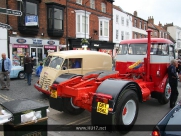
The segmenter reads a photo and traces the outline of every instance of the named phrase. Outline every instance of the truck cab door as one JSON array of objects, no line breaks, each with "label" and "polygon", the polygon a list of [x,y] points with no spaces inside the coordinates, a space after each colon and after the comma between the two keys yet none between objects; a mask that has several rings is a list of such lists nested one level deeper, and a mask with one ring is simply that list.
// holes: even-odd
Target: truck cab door
[{"label": "truck cab door", "polygon": [[82,59],[83,60],[82,58],[69,58],[69,59],[68,63],[69,61],[68,65],[69,63],[68,68],[68,72],[70,73],[79,74],[77,75],[82,75],[83,71],[82,73],[83,67],[81,66],[83,66],[82,62],[83,63]]}]

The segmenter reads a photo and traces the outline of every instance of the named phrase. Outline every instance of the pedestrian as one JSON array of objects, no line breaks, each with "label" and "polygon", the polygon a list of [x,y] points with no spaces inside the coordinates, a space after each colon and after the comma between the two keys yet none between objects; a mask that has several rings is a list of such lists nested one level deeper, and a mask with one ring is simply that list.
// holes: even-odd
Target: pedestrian
[{"label": "pedestrian", "polygon": [[27,77],[25,71],[25,61],[26,57],[29,57],[29,52],[26,52],[24,57],[23,60],[24,69],[25,81],[28,79],[26,79]]},{"label": "pedestrian", "polygon": [[[2,53],[2,59],[0,61],[0,78],[1,88],[2,86],[1,90],[6,90],[4,89],[9,90],[10,84],[10,78],[11,66],[12,66],[11,62],[9,58],[7,58],[5,53]],[[6,77],[6,81],[7,83],[4,82],[4,78]]]},{"label": "pedestrian", "polygon": [[172,61],[171,59],[170,66],[168,68],[168,74],[169,84],[171,88],[170,104],[170,108],[173,108],[174,107],[178,97],[178,93],[179,95],[178,91],[177,86],[178,88],[178,78],[176,70],[176,68],[178,64],[177,60],[173,59]]},{"label": "pedestrian", "polygon": [[38,66],[38,68],[36,70],[36,76],[40,77],[41,72],[43,68],[43,62],[40,62],[40,66]]},{"label": "pedestrian", "polygon": [[25,65],[24,69],[26,74],[27,80],[28,85],[31,85],[31,78],[33,70],[32,65],[32,59],[30,57],[26,57],[25,61]]}]

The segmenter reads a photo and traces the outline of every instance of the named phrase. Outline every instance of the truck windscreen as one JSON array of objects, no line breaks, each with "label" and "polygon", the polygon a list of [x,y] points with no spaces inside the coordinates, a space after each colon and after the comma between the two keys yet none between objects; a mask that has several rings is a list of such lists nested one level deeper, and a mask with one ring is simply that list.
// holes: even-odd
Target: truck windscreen
[{"label": "truck windscreen", "polygon": [[44,66],[46,66],[57,69],[60,69],[61,66],[63,61],[63,58],[56,56],[48,56],[45,62]]}]

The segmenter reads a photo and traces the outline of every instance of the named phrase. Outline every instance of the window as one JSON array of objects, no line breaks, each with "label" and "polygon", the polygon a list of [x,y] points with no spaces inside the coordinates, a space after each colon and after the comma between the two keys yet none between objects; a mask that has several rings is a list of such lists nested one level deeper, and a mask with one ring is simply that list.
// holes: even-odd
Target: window
[{"label": "window", "polygon": [[63,9],[61,8],[49,7],[48,10],[48,29],[52,29],[63,30]]},{"label": "window", "polygon": [[122,25],[124,25],[124,17],[122,17],[121,20]]},{"label": "window", "polygon": [[124,31],[121,31],[121,40],[124,40]]},{"label": "window", "polygon": [[155,43],[157,44],[151,44],[151,47],[150,54],[155,55],[164,55],[164,56],[169,54],[168,47],[168,45],[166,44],[159,44]]},{"label": "window", "polygon": [[82,4],[82,0],[76,0],[76,3],[81,4]]},{"label": "window", "polygon": [[126,39],[129,39],[129,32],[126,32]]},{"label": "window", "polygon": [[110,18],[102,17],[98,17],[99,19],[99,40],[102,40],[109,41],[109,22]]},{"label": "window", "polygon": [[116,30],[116,40],[120,39],[119,38],[119,30]]},{"label": "window", "polygon": [[135,40],[137,38],[137,34],[135,32],[134,36]]},{"label": "window", "polygon": [[37,4],[36,3],[26,2],[26,15],[37,15]]},{"label": "window", "polygon": [[95,9],[95,0],[90,0],[90,8]]},{"label": "window", "polygon": [[126,20],[126,25],[129,26],[129,19]]},{"label": "window", "polygon": [[137,20],[135,18],[134,22],[134,26],[137,27]]},{"label": "window", "polygon": [[140,29],[142,29],[142,22],[140,20]]},{"label": "window", "polygon": [[146,23],[144,23],[144,30],[146,30]]},{"label": "window", "polygon": [[47,60],[46,58],[45,66],[48,66],[52,68],[59,69],[60,69],[61,64],[62,66],[63,58],[55,56],[48,56]]},{"label": "window", "polygon": [[127,54],[128,50],[128,45],[124,44],[126,45],[120,45],[118,50],[117,54],[122,55]]},{"label": "window", "polygon": [[116,23],[119,23],[119,15],[116,15]]},{"label": "window", "polygon": [[86,18],[85,15],[85,11],[81,10],[75,10],[76,14],[76,37],[79,38],[85,38],[85,34],[88,39],[89,36],[89,18],[90,12],[86,12]]},{"label": "window", "polygon": [[160,31],[160,39],[162,37],[162,33]]},{"label": "window", "polygon": [[130,44],[129,49],[129,54],[134,55],[145,55],[147,50],[147,44]]},{"label": "window", "polygon": [[101,11],[105,13],[106,13],[106,4],[105,3],[101,3]]},{"label": "window", "polygon": [[140,34],[140,38],[142,38],[142,34]]},{"label": "window", "polygon": [[157,36],[157,32],[154,32],[154,36],[156,37]]},{"label": "window", "polygon": [[69,59],[69,64],[68,68],[70,69],[81,68],[82,58],[71,58],[73,59]]}]

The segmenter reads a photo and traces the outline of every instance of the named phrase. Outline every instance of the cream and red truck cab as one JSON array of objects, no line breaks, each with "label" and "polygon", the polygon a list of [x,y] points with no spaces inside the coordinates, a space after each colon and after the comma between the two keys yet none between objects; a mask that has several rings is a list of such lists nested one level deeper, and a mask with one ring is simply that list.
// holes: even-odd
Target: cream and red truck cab
[{"label": "cream and red truck cab", "polygon": [[[50,53],[47,58],[45,62],[44,67],[40,75],[40,77],[38,81],[34,86],[37,90],[45,94],[50,94],[49,87],[50,86],[55,82],[61,82],[66,79],[66,80],[74,77],[77,75],[84,75],[87,73],[98,70],[111,70],[112,68],[112,60],[111,56],[105,53],[95,51],[83,50],[69,50],[67,51],[63,51]],[[79,63],[78,67],[72,67],[73,63]],[[68,75],[65,77],[67,78],[58,77],[62,74]]]}]

